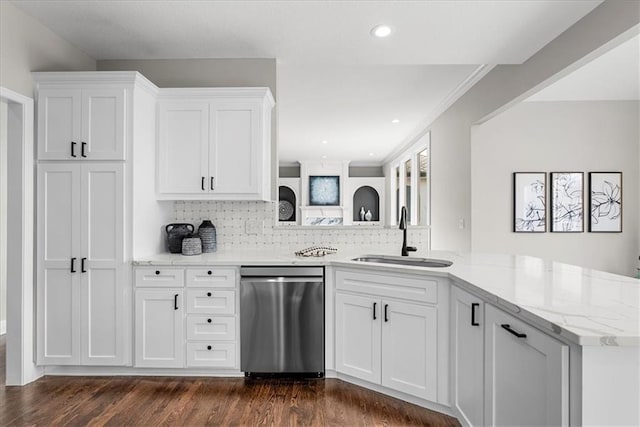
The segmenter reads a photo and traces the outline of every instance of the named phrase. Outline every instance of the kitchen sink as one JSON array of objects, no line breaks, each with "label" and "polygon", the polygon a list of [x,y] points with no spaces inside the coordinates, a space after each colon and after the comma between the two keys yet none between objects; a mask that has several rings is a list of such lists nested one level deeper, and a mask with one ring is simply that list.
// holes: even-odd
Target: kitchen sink
[{"label": "kitchen sink", "polygon": [[374,255],[367,255],[351,259],[354,261],[363,262],[380,263],[401,265],[436,268],[447,267],[453,265],[452,261],[427,258],[406,257],[398,256]]}]

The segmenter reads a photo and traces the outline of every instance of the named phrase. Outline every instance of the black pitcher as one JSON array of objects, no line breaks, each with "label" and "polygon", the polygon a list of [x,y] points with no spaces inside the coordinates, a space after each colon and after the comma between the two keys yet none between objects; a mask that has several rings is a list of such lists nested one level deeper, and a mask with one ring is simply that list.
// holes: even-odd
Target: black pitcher
[{"label": "black pitcher", "polygon": [[182,241],[185,236],[189,235],[194,232],[194,227],[192,224],[184,223],[173,223],[169,224],[165,227],[167,234],[167,240],[170,253],[182,253]]}]

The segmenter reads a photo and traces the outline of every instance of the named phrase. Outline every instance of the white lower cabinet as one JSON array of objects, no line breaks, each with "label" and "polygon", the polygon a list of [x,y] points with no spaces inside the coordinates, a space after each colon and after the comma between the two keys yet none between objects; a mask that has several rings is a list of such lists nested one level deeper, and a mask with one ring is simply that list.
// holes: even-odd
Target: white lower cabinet
[{"label": "white lower cabinet", "polygon": [[135,362],[138,367],[182,368],[184,364],[184,320],[183,289],[137,289],[135,295]]},{"label": "white lower cabinet", "polygon": [[487,304],[485,312],[485,425],[510,426],[523,425],[534,426],[569,425],[569,347],[510,315]]},{"label": "white lower cabinet", "polygon": [[456,287],[452,287],[451,298],[451,350],[453,393],[453,405],[466,424],[474,426],[483,426],[483,416],[484,402],[483,398],[484,388],[484,303],[479,299]]},{"label": "white lower cabinet", "polygon": [[[446,341],[447,325],[439,322],[438,305],[412,303],[379,295],[363,295],[341,292],[366,289],[367,281],[371,281],[371,288],[379,289],[381,294],[392,292],[395,285],[399,295],[420,295],[429,301],[436,301],[438,283],[428,280],[424,282],[411,278],[336,271],[336,322],[335,326],[336,370],[341,373],[424,399],[446,404],[447,397],[439,398],[439,385],[444,391],[448,380],[446,360],[438,350],[447,350]],[[443,301],[449,300],[442,294]]]}]

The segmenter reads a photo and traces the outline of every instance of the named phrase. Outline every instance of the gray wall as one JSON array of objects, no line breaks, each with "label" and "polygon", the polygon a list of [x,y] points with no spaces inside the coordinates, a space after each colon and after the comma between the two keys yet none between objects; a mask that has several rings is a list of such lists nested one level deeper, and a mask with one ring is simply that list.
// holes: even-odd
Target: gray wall
[{"label": "gray wall", "polygon": [[[637,256],[640,252],[638,237],[640,214],[638,203],[640,180],[637,160],[640,148],[640,103],[633,101],[585,101],[579,102],[524,102],[473,129],[471,157],[472,171],[472,251],[526,254],[624,275],[635,276]],[[512,173],[518,171],[535,171],[546,172],[571,171],[584,172],[585,233],[512,233]],[[623,171],[623,233],[588,233],[586,227],[589,219],[588,194],[588,171]],[[547,231],[550,223],[547,217]]]},{"label": "gray wall", "polygon": [[[490,115],[502,110],[528,94],[539,85],[547,84],[550,80],[573,66],[583,58],[640,23],[640,9],[637,2],[625,1],[606,1],[595,9],[521,65],[503,65],[497,66],[457,101],[426,130],[431,131],[432,181],[431,192],[432,250],[461,250],[466,251],[471,249],[471,230],[469,224],[471,217],[471,127]],[[458,227],[459,219],[463,219],[467,225],[463,230]]]},{"label": "gray wall", "polygon": [[23,12],[7,1],[0,1],[0,85],[29,97],[33,97],[33,84],[31,72],[38,71],[79,71],[96,70],[96,61],[71,44],[64,40],[33,18]]}]

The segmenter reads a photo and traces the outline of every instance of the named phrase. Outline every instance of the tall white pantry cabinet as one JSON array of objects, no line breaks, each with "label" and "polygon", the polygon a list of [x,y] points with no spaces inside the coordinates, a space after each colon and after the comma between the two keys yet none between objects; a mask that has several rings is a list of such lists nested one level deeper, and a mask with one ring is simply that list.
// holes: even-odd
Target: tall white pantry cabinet
[{"label": "tall white pantry cabinet", "polygon": [[139,144],[154,144],[155,86],[137,72],[54,72],[34,74],[37,97],[37,363],[41,365],[131,365],[131,276],[133,212],[133,137],[140,138]]}]

